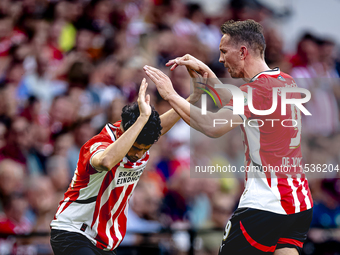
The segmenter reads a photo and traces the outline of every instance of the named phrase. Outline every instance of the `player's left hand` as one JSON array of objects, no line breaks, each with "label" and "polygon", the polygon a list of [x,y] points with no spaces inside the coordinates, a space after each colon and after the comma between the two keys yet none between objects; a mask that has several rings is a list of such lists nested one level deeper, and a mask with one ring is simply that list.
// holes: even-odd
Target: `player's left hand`
[{"label": "player's left hand", "polygon": [[148,77],[154,82],[160,95],[161,95],[164,100],[168,100],[170,97],[177,94],[173,87],[172,83],[169,77],[161,71],[153,67],[145,65],[143,69]]},{"label": "player's left hand", "polygon": [[148,86],[148,83],[147,83],[145,78],[143,78],[140,88],[138,98],[137,100],[139,108],[140,114],[140,116],[148,117],[146,118],[148,119],[152,112],[152,110],[150,104],[150,96],[148,93],[145,97],[146,90]]}]

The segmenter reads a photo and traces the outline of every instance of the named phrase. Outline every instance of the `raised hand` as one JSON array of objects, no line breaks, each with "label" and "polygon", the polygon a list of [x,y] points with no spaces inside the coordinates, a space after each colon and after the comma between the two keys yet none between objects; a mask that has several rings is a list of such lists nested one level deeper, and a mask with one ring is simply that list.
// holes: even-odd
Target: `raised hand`
[{"label": "raised hand", "polygon": [[140,116],[145,117],[149,117],[151,114],[152,110],[150,104],[150,96],[149,94],[145,96],[146,91],[148,84],[145,78],[143,78],[139,91],[138,99],[137,100],[139,108],[140,114]]},{"label": "raised hand", "polygon": [[167,67],[171,66],[170,70],[172,71],[178,66],[186,66],[191,77],[194,78],[195,78],[193,71],[195,71],[203,77],[204,73],[209,72],[211,71],[209,67],[201,61],[192,56],[188,54],[184,55],[175,59],[169,60],[166,64]]},{"label": "raised hand", "polygon": [[163,99],[168,100],[170,96],[175,95],[177,94],[173,87],[172,83],[169,77],[166,75],[161,71],[153,67],[148,66],[144,66],[143,69],[148,77],[154,82],[160,95],[161,95]]}]

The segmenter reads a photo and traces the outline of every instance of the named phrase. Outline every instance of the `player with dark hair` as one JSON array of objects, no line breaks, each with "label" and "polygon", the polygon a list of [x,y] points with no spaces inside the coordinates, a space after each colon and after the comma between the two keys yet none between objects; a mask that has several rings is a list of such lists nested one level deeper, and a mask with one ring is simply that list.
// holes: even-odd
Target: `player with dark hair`
[{"label": "player with dark hair", "polygon": [[58,207],[56,214],[51,224],[51,244],[55,255],[67,254],[82,255],[105,254],[115,254],[114,249],[116,249],[125,236],[128,206],[128,202],[148,161],[150,147],[180,119],[177,113],[172,109],[160,116],[150,104],[150,95],[145,96],[147,85],[146,80],[143,79],[140,89],[137,103],[125,106],[122,111],[122,120],[113,124],[107,124],[100,133],[92,138],[81,147],[76,170],[70,185]]},{"label": "player with dark hair", "polygon": [[[275,172],[265,171],[269,166],[274,167],[288,166],[283,162],[291,162],[289,166],[296,162],[301,162],[302,157],[300,144],[301,136],[301,111],[294,105],[286,105],[286,115],[281,116],[281,93],[277,99],[277,109],[272,113],[266,116],[253,114],[245,102],[244,114],[233,115],[233,100],[231,92],[222,88],[218,90],[221,100],[225,106],[217,112],[209,112],[205,115],[201,115],[201,110],[187,102],[176,93],[169,78],[162,72],[154,68],[145,66],[144,70],[156,85],[160,94],[190,126],[210,137],[220,137],[237,126],[241,127],[245,152],[245,168],[258,170],[246,173],[245,189],[242,195],[237,209],[226,226],[219,254],[241,255],[258,254],[293,255],[301,252],[312,217],[312,211],[313,203],[307,180],[299,163],[292,167],[292,171],[286,173],[282,171]],[[252,20],[236,21],[231,21],[224,23],[221,28],[223,34],[220,44],[220,61],[226,67],[233,78],[243,78],[247,83],[240,87],[246,100],[249,87],[252,91],[252,102],[254,109],[265,110],[270,109],[272,105],[274,88],[279,91],[285,87],[297,87],[292,77],[282,72],[278,68],[270,69],[264,60],[265,42],[261,25]],[[206,78],[214,78],[207,82],[213,82],[211,86],[219,80],[207,65],[190,55],[186,55],[170,61],[166,64],[173,70],[180,65],[186,66],[191,76],[195,77],[196,73]],[[215,119],[228,120],[229,125],[212,125]],[[296,121],[297,125],[289,124],[285,127],[279,123],[286,119],[290,119]],[[300,93],[288,93],[287,98],[301,98]],[[266,118],[277,121],[275,125],[270,121],[262,125]]]}]

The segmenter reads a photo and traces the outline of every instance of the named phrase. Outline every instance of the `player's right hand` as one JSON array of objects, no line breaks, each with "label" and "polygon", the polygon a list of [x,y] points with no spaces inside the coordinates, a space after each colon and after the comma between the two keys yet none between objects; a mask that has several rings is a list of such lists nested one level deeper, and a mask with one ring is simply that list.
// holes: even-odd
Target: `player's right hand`
[{"label": "player's right hand", "polygon": [[182,57],[177,58],[169,61],[166,64],[166,66],[171,66],[170,70],[174,70],[177,66],[182,65],[186,67],[189,74],[193,80],[193,94],[190,95],[190,102],[193,103],[197,102],[201,96],[202,92],[204,91],[199,88],[205,88],[205,86],[201,84],[207,82],[209,67],[204,64],[203,62],[192,56],[188,54],[187,54]]},{"label": "player's right hand", "polygon": [[150,104],[150,96],[148,93],[145,97],[146,90],[148,86],[148,83],[147,83],[145,78],[144,77],[140,86],[139,93],[137,101],[139,106],[140,116],[143,117],[149,117],[151,114],[152,110]]},{"label": "player's right hand", "polygon": [[195,71],[203,77],[205,75],[203,74],[207,72],[210,70],[208,66],[203,63],[203,62],[192,56],[188,54],[184,55],[175,59],[169,60],[166,64],[166,66],[171,66],[170,70],[172,71],[178,66],[186,66],[187,69],[189,73],[192,78],[196,78],[194,71]]}]

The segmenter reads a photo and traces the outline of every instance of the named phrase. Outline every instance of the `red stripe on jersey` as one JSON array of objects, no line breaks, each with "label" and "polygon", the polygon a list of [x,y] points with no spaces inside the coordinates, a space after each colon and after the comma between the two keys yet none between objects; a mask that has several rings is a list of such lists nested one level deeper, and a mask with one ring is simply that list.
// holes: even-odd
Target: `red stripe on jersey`
[{"label": "red stripe on jersey", "polygon": [[250,244],[252,246],[259,250],[263,251],[264,252],[274,252],[276,247],[276,245],[272,246],[266,246],[261,244],[257,242],[253,239],[250,236],[246,231],[241,221],[240,222],[240,228],[243,234],[246,239]]},{"label": "red stripe on jersey", "polygon": [[[295,179],[294,181],[293,179],[293,183],[296,188],[297,186],[297,191],[296,189],[298,199],[300,203],[300,211],[303,211],[307,209],[307,206],[305,202],[305,196],[302,192],[302,191],[303,186],[301,182],[301,185],[300,186],[300,182]],[[303,180],[301,180],[302,181],[303,183]]]},{"label": "red stripe on jersey", "polygon": [[142,162],[138,162],[137,161],[136,166],[139,166],[143,164],[143,162],[148,161],[149,157],[149,153],[147,152],[145,156],[141,161]]},{"label": "red stripe on jersey", "polygon": [[128,169],[132,169],[134,165],[134,163],[129,161],[128,162],[123,164],[123,167]]},{"label": "red stripe on jersey", "polygon": [[[125,235],[126,231],[127,224],[122,224],[122,223],[127,221],[127,215],[126,217],[125,212],[127,204],[127,202],[124,206],[123,210],[122,208],[122,212],[118,217],[118,228],[120,232],[122,235],[123,236]],[[110,231],[114,230],[113,225],[110,230]],[[119,243],[115,245],[117,247],[120,243]],[[121,242],[123,240],[119,241]]]},{"label": "red stripe on jersey", "polygon": [[303,247],[303,242],[293,239],[287,238],[279,238],[278,242],[276,243],[279,244],[291,244],[297,246],[301,248]]},{"label": "red stripe on jersey", "polygon": [[145,158],[142,159],[142,161],[148,161],[150,156],[149,157],[149,153],[147,151]]},{"label": "red stripe on jersey", "polygon": [[278,184],[277,186],[281,196],[281,198],[284,197],[284,199],[281,199],[281,203],[282,207],[285,211],[287,214],[291,214],[295,213],[294,198],[292,193],[293,191],[288,182],[287,178],[282,178],[278,177]]},{"label": "red stripe on jersey", "polygon": [[111,191],[109,198],[107,201],[100,209],[99,217],[98,221],[97,234],[96,238],[97,242],[96,246],[101,249],[107,248],[108,240],[109,237],[107,236],[106,231],[107,222],[108,222],[111,216],[111,212],[114,206],[117,202],[120,196],[124,189],[124,186],[120,186],[122,187],[117,187],[112,190]]}]

